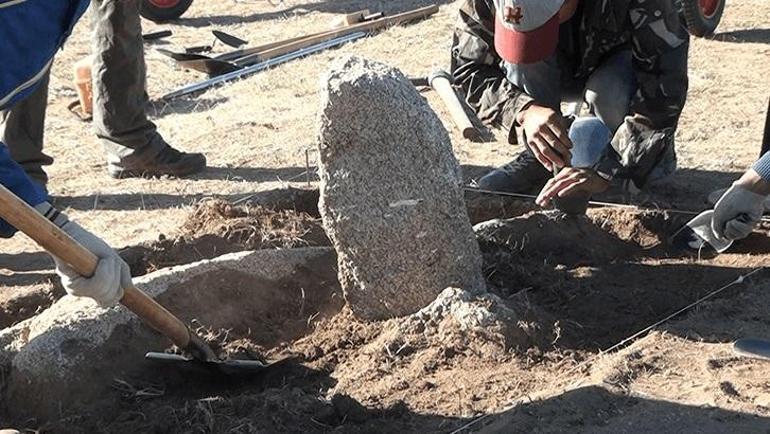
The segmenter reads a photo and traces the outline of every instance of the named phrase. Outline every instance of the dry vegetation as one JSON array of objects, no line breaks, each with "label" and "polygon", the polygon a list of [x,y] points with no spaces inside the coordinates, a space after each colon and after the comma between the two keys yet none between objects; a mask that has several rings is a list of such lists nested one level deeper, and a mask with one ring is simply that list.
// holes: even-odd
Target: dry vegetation
[{"label": "dry vegetation", "polygon": [[[669,325],[622,351],[607,355],[597,352],[668,312],[768,261],[770,245],[759,235],[730,254],[711,259],[669,257],[667,251],[647,250],[665,241],[667,217],[599,211],[599,227],[626,243],[617,250],[634,264],[617,263],[612,254],[595,264],[538,261],[540,253],[520,262],[543,268],[540,274],[521,268],[499,269],[523,280],[515,289],[525,294],[538,284],[547,291],[532,291],[532,301],[562,319],[558,344],[544,352],[534,351],[521,358],[497,349],[488,354],[460,340],[440,354],[417,353],[396,358],[379,348],[370,352],[376,364],[337,341],[355,346],[374,340],[381,325],[362,325],[339,315],[318,328],[321,334],[291,344],[307,361],[306,371],[284,373],[304,380],[293,390],[274,377],[257,395],[242,394],[233,400],[207,397],[138,409],[168,422],[159,431],[186,428],[203,432],[242,432],[299,427],[307,431],[325,431],[346,423],[348,415],[364,421],[358,428],[382,429],[384,425],[365,425],[367,418],[387,421],[393,429],[453,429],[483,413],[497,414],[514,402],[524,403],[518,409],[480,421],[491,431],[594,431],[614,432],[687,431],[696,425],[706,432],[766,430],[770,406],[770,382],[764,365],[731,356],[728,343],[739,336],[767,334],[767,286],[755,279],[680,322]],[[56,60],[51,87],[46,150],[55,158],[49,187],[58,206],[118,247],[131,246],[138,258],[133,264],[144,272],[179,261],[187,262],[235,248],[278,247],[325,243],[310,209],[272,212],[257,208],[232,208],[222,202],[199,203],[210,196],[231,201],[268,199],[275,189],[306,184],[306,156],[313,167],[318,76],[332,58],[342,53],[357,53],[390,63],[417,77],[448,64],[451,31],[459,1],[441,4],[440,12],[430,19],[404,27],[394,28],[335,50],[300,60],[192,98],[164,103],[156,98],[176,87],[203,78],[198,73],[179,70],[153,47],[176,48],[212,42],[211,29],[223,29],[255,44],[325,29],[336,14],[366,8],[392,13],[428,4],[422,0],[364,1],[269,1],[197,0],[183,20],[164,26],[145,22],[145,31],[169,27],[175,34],[165,42],[146,47],[152,117],[169,142],[182,149],[207,153],[211,169],[192,179],[114,180],[107,176],[103,154],[89,128],[65,110],[74,94],[70,80],[71,64],[89,52],[86,19]],[[677,137],[680,171],[672,184],[635,199],[649,206],[700,209],[709,190],[725,185],[757,157],[770,84],[770,3],[766,0],[730,0],[717,37],[692,41],[690,63],[690,92]],[[24,237],[0,241],[0,300],[17,298],[26,317],[59,296],[51,281],[50,262]],[[518,150],[501,141],[475,145],[462,139],[448,124],[458,158],[472,177],[478,168],[501,164]],[[314,395],[319,389],[339,391],[336,400],[321,404]],[[157,388],[118,384],[121,393],[137,395]],[[449,119],[435,95],[425,95],[443,119]],[[246,410],[276,415],[269,424]],[[472,209],[487,218],[497,208]],[[419,364],[433,364],[425,372],[411,369]],[[366,389],[349,384],[362,379],[368,381]],[[578,246],[582,234],[568,234]],[[221,241],[198,242],[209,235]],[[131,419],[123,427],[142,426]],[[575,300],[595,300],[595,307]],[[633,243],[633,255],[622,249]],[[528,207],[518,204],[516,215]],[[196,252],[190,245],[210,250]],[[553,247],[548,238],[541,247]]]}]

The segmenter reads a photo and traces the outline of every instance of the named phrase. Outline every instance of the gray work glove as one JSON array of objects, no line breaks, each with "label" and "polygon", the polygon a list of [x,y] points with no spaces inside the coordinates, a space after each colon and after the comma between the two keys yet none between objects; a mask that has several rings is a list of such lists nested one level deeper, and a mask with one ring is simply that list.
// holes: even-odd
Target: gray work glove
[{"label": "gray work glove", "polygon": [[765,196],[750,191],[734,184],[726,191],[715,205],[712,223],[713,232],[719,237],[724,239],[735,240],[746,238],[753,230],[761,219],[764,211],[764,204]]},{"label": "gray work glove", "polygon": [[76,241],[99,258],[96,269],[91,277],[86,277],[79,274],[62,259],[52,255],[56,264],[56,270],[67,293],[74,296],[93,298],[101,307],[111,307],[118,303],[123,295],[123,289],[132,285],[130,269],[127,263],[111,248],[100,238],[89,232],[76,223],[69,221],[65,215],[59,212],[48,203],[44,203],[35,207],[38,211],[55,224]]}]

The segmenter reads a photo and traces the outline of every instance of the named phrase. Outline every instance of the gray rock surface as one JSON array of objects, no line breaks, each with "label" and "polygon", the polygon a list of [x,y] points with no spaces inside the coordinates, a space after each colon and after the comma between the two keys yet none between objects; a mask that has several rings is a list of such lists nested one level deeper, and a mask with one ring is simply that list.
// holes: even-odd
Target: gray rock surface
[{"label": "gray rock surface", "polygon": [[458,163],[453,154],[449,136],[437,116],[401,72],[384,64],[357,57],[345,57],[337,60],[322,80],[319,136],[321,193],[319,205],[325,228],[338,254],[339,276],[345,296],[354,314],[363,319],[376,320],[411,314],[430,304],[443,289],[453,286],[475,293],[484,292],[480,253],[465,209]]},{"label": "gray rock surface", "polygon": [[[120,396],[113,388],[115,379],[131,382],[171,381],[169,377],[155,378],[162,373],[158,364],[143,360],[146,351],[162,351],[170,345],[164,337],[145,326],[137,317],[122,306],[102,309],[89,299],[66,296],[42,313],[0,332],[0,401],[0,422],[7,415],[17,420],[36,419],[40,422],[76,412],[83,407],[113,406]],[[307,306],[296,322],[306,327],[307,317],[317,312],[325,314],[342,306],[331,294],[339,289],[334,270],[335,256],[333,248],[312,248],[239,252],[192,264],[161,270],[135,279],[136,286],[156,298],[187,324],[194,319],[200,324],[213,329],[231,329],[241,334],[247,330],[255,341],[266,339],[261,344],[270,345],[275,343],[274,337],[261,335],[271,314],[278,316],[272,330],[287,328],[292,325],[289,311],[297,315],[299,304],[306,302]],[[185,382],[199,376],[188,371]]]}]

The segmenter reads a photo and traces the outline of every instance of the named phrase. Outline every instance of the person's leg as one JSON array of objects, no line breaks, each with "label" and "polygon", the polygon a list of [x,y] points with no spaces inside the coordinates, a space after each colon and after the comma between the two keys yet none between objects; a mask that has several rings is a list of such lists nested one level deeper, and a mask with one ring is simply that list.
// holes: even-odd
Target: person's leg
[{"label": "person's leg", "polygon": [[146,90],[146,73],[139,10],[139,0],[92,0],[93,30],[93,80],[94,98],[93,119],[95,131],[106,151],[109,171],[114,177],[170,174],[180,176],[200,171],[205,167],[205,158],[200,154],[186,154],[176,151],[168,145],[157,131],[155,124],[148,119],[145,112],[148,101]]},{"label": "person's leg", "polygon": [[614,133],[623,122],[628,113],[632,97],[638,87],[632,64],[632,55],[630,49],[617,53],[609,58],[598,67],[589,78],[586,84],[584,98],[589,107],[591,113],[598,117]]},{"label": "person's leg", "polygon": [[573,144],[573,148],[571,164],[573,167],[584,168],[589,168],[599,161],[599,159],[606,148],[610,143],[612,136],[610,129],[596,116],[586,116],[575,119],[570,128],[569,137]]},{"label": "person's leg", "polygon": [[[618,52],[609,58],[599,66],[589,78],[586,84],[585,99],[592,113],[604,122],[610,129],[614,133],[625,120],[626,116],[629,112],[631,101],[638,88],[638,84],[633,67],[631,49]],[[668,148],[657,164],[651,171],[647,178],[646,188],[651,188],[667,179],[675,172],[677,164],[675,148]],[[625,184],[630,191],[637,191],[636,186],[630,182]]]},{"label": "person's leg", "polygon": [[47,73],[34,92],[10,109],[0,112],[0,141],[6,144],[9,149],[12,158],[23,167],[26,173],[35,181],[45,187],[49,178],[42,167],[53,163],[53,159],[43,153],[44,139],[44,131],[50,73]]}]

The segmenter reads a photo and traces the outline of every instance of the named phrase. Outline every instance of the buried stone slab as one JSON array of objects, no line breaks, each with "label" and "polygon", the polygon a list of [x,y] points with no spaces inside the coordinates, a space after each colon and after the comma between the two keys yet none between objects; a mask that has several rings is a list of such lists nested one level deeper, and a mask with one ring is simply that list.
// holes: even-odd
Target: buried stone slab
[{"label": "buried stone slab", "polygon": [[320,124],[318,139],[320,154],[320,210],[324,226],[338,254],[339,276],[346,299],[353,313],[361,319],[376,320],[411,314],[431,303],[443,289],[454,285],[476,294],[484,291],[480,253],[467,215],[460,185],[461,177],[448,134],[433,111],[401,72],[384,64],[357,57],[345,57],[337,60],[322,80]]},{"label": "buried stone slab", "polygon": [[[111,387],[116,379],[137,379],[143,381],[168,381],[168,377],[159,378],[158,366],[142,359],[146,351],[161,351],[170,345],[164,338],[141,323],[139,319],[123,307],[103,309],[86,299],[65,297],[41,314],[0,332],[0,369],[2,373],[0,419],[26,420],[34,418],[41,422],[75,413],[84,408],[114,408],[119,397]],[[246,337],[257,346],[268,347],[303,336],[312,325],[308,318],[321,318],[336,313],[342,306],[334,267],[336,260],[334,249],[324,247],[232,253],[215,259],[163,270],[135,279],[135,283],[187,323],[192,320],[213,330],[225,329],[235,338]],[[199,381],[197,374],[184,378],[184,382]]]}]

